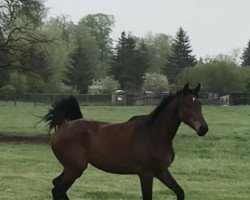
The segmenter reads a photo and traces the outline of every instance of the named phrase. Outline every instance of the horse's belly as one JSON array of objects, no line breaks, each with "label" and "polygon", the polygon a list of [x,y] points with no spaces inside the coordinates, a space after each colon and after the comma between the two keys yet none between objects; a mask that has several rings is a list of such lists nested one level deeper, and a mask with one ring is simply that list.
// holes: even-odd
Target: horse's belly
[{"label": "horse's belly", "polygon": [[89,152],[89,163],[97,168],[107,172],[113,173],[124,174],[136,174],[141,169],[141,165],[140,158],[137,158],[137,157],[134,153],[127,149],[126,150],[119,148],[101,148],[102,150],[98,149]]},{"label": "horse's belly", "polygon": [[129,166],[131,167],[126,166],[113,163],[112,164],[102,163],[98,163],[90,162],[90,164],[97,168],[101,170],[109,173],[122,174],[137,174],[139,173],[137,167],[133,167]]}]

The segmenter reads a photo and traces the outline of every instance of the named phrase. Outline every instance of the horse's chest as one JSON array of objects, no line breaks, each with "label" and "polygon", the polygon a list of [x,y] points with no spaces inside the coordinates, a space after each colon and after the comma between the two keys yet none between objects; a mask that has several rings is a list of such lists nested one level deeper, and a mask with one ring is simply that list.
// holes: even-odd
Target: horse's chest
[{"label": "horse's chest", "polygon": [[151,154],[150,159],[152,164],[158,166],[157,169],[158,167],[161,168],[165,168],[170,166],[174,159],[174,152],[172,146],[167,148],[166,147],[165,151],[155,151],[155,152]]}]

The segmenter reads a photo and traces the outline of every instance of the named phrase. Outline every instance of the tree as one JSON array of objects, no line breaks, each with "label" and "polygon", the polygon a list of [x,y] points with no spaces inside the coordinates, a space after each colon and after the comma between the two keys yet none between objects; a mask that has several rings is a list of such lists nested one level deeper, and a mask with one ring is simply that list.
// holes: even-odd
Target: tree
[{"label": "tree", "polygon": [[4,86],[8,80],[9,78],[9,70],[3,67],[1,67],[2,66],[7,66],[9,63],[8,58],[5,51],[3,51],[3,49],[1,47],[4,43],[5,41],[5,39],[1,30],[1,29],[0,27],[0,88]]},{"label": "tree", "polygon": [[95,42],[98,49],[97,54],[98,52],[99,67],[98,72],[99,70],[99,78],[104,76],[110,67],[113,55],[113,50],[112,43],[113,41],[110,36],[115,21],[113,15],[108,15],[100,13],[96,14],[90,14],[86,16],[80,20],[79,25],[83,26]]},{"label": "tree", "polygon": [[[228,63],[232,63],[236,65],[238,65],[237,60],[236,56],[235,58],[236,55],[224,54],[221,53],[212,58],[210,58],[211,61],[219,61]],[[209,60],[209,59],[208,57],[207,60]],[[235,52],[236,54],[236,49]]]},{"label": "tree", "polygon": [[28,73],[30,74],[26,74],[27,78],[27,92],[32,93],[39,93],[50,92],[47,86],[48,86],[48,82],[44,81],[44,80],[40,75],[32,73]]},{"label": "tree", "polygon": [[65,76],[63,79],[63,83],[67,85],[77,89],[82,93],[88,93],[88,87],[91,83],[93,79],[99,79],[101,75],[99,55],[100,51],[97,41],[96,41],[86,25],[84,18],[75,26],[74,41],[74,49],[71,53],[69,61],[66,68]]},{"label": "tree", "polygon": [[194,66],[197,62],[195,56],[191,55],[192,51],[190,43],[190,40],[185,31],[180,27],[176,34],[176,36],[173,41],[172,48],[172,53],[170,57],[169,58],[164,70],[171,84],[176,83],[176,81],[178,74],[188,67]]},{"label": "tree", "polygon": [[16,72],[12,72],[10,75],[10,79],[9,81],[11,85],[15,88],[16,92],[16,94],[23,94],[21,93],[27,92],[27,79],[26,75]]},{"label": "tree", "polygon": [[88,60],[89,69],[91,70],[91,81],[94,77],[94,79],[98,79],[104,76],[102,72],[101,66],[101,62],[99,58],[100,52],[100,48],[99,48],[97,40],[92,36],[89,30],[84,23],[83,23],[81,19],[78,24],[76,26],[75,37],[76,47],[81,49],[84,50],[85,55]]},{"label": "tree", "polygon": [[49,63],[48,63],[46,51],[40,46],[36,45],[37,46],[30,46],[26,49],[22,49],[24,50],[20,53],[20,58],[19,65],[25,67],[25,71],[23,72],[27,72],[27,70],[29,70],[35,73],[40,76],[40,77],[46,81],[48,81],[49,76],[51,75],[51,71],[49,67]]},{"label": "tree", "polygon": [[[127,42],[126,33],[122,31],[121,36],[118,40],[118,44],[116,46],[116,51],[114,57],[114,62],[110,73],[121,83],[121,86],[123,89],[124,85],[124,81],[126,80],[122,80],[125,78],[122,75],[123,68],[127,67],[125,62],[129,62],[126,60],[131,57],[129,57],[127,56],[128,52],[127,48],[128,48],[126,44]],[[132,49],[135,48],[135,44],[132,48]]]},{"label": "tree", "polygon": [[137,41],[137,45],[134,64],[135,64],[135,72],[134,77],[135,75],[134,82],[134,88],[136,91],[140,91],[142,87],[143,81],[143,75],[148,71],[150,64],[150,53],[148,49],[147,45],[146,45],[144,40],[137,40],[141,42],[139,44]]},{"label": "tree", "polygon": [[243,54],[241,58],[243,61],[242,62],[242,66],[245,67],[249,67],[250,65],[250,42],[249,40],[247,47],[244,49]]},{"label": "tree", "polygon": [[170,56],[171,52],[171,37],[165,34],[159,33],[161,34],[154,34],[148,33],[145,39],[144,38],[145,44],[146,44],[150,55],[149,56],[149,60],[150,64],[148,71],[151,72],[156,72],[160,73],[164,71],[163,70]]},{"label": "tree", "polygon": [[[13,68],[17,66],[13,65],[19,60],[20,56],[19,54],[23,51],[23,48],[26,48],[31,45],[50,42],[48,41],[52,41],[46,37],[38,28],[42,22],[42,18],[45,16],[46,10],[43,4],[42,0],[31,0],[27,1],[23,0],[18,1],[16,0],[2,0],[0,3],[0,35],[4,36],[3,40],[0,44],[0,52],[3,52],[5,55],[5,62],[1,63],[0,67],[5,68]],[[24,67],[25,66],[19,66]]]},{"label": "tree", "polygon": [[9,79],[9,70],[8,69],[0,68],[0,88],[6,84],[6,83]]},{"label": "tree", "polygon": [[85,49],[79,46],[71,56],[72,60],[72,62],[68,65],[66,70],[65,73],[65,77],[63,81],[64,83],[65,84],[72,87],[73,88],[75,88],[81,92],[79,93],[87,93],[88,91],[88,86],[90,85],[93,78],[92,74],[91,73],[90,63],[86,54],[86,53]]},{"label": "tree", "polygon": [[44,26],[45,30],[49,36],[49,37],[54,38],[54,42],[43,45],[46,52],[47,60],[49,67],[50,71],[50,75],[47,82],[49,92],[55,93],[59,93],[69,91],[69,88],[63,84],[64,71],[66,71],[66,67],[70,62],[70,57],[73,53],[77,47],[76,38],[76,25],[65,16],[62,16],[54,18],[50,18],[48,22]]},{"label": "tree", "polygon": [[215,60],[212,60],[206,63],[200,63],[193,67],[187,68],[180,73],[178,77],[178,85],[182,85],[188,82],[192,85],[196,85],[198,83],[202,83],[203,90],[212,92],[216,92],[220,94],[225,94],[231,91],[241,91],[245,90],[245,79],[243,78],[241,68],[237,67],[237,65],[232,62],[219,61]]},{"label": "tree", "polygon": [[245,68],[241,68],[242,76],[243,79],[245,84],[245,90],[248,92],[250,92],[250,68],[248,67],[243,67]]},{"label": "tree", "polygon": [[113,74],[116,79],[120,82],[122,89],[128,90],[131,91],[136,91],[140,90],[142,85],[143,79],[143,75],[147,70],[149,66],[148,57],[148,51],[147,47],[144,42],[140,43],[136,43],[136,38],[135,38],[130,34],[129,33],[127,37],[125,32],[122,32],[121,36],[116,47],[116,53],[114,58],[114,62],[111,73]]},{"label": "tree", "polygon": [[1,29],[0,27],[0,59],[1,57],[0,62],[0,66],[2,73],[4,68],[2,67],[6,66],[7,67],[9,63],[9,62],[6,51],[5,51],[3,47],[4,47],[5,39]]}]

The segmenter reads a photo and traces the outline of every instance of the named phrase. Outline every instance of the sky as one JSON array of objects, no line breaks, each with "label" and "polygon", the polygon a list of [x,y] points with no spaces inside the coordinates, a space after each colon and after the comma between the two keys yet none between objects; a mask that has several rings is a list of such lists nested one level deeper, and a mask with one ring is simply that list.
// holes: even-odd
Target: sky
[{"label": "sky", "polygon": [[214,56],[218,54],[231,54],[234,48],[242,51],[247,45],[247,43],[250,39],[250,0],[125,0],[46,0],[45,4],[49,9],[48,16],[68,15],[70,19],[76,23],[83,17],[89,14],[102,13],[115,16],[115,25],[111,36],[115,41],[120,36],[122,31],[131,32],[134,36],[143,37],[149,32],[156,33],[162,33],[174,36],[179,27],[182,27],[187,33],[190,38],[193,54],[200,57]]}]

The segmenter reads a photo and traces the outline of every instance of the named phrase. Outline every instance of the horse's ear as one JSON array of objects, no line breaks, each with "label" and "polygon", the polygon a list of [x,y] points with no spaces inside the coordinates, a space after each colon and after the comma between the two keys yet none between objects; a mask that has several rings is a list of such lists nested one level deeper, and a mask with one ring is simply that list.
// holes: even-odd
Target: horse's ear
[{"label": "horse's ear", "polygon": [[188,94],[189,90],[189,83],[186,83],[182,90],[182,94],[184,95]]},{"label": "horse's ear", "polygon": [[193,88],[194,95],[195,94],[197,97],[199,92],[200,91],[201,85],[199,82],[197,86],[194,90]]}]

